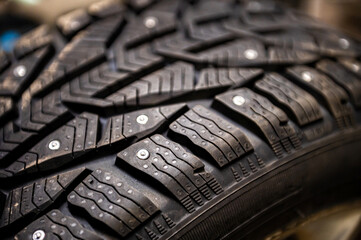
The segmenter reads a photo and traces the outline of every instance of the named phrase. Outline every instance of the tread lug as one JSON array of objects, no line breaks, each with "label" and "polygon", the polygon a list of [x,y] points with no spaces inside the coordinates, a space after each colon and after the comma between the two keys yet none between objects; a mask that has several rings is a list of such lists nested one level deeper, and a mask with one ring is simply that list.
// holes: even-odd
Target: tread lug
[{"label": "tread lug", "polygon": [[280,75],[276,73],[270,73],[265,76],[262,80],[256,82],[255,86],[257,90],[261,91],[269,96],[283,106],[289,110],[296,119],[298,124],[301,126],[303,126],[318,120],[322,119],[321,109],[318,103],[314,97],[305,91],[289,81]]},{"label": "tread lug", "polygon": [[[1,217],[0,222],[0,228],[6,227],[13,223],[25,218],[29,217],[29,214],[32,213],[36,215],[40,214],[43,210],[53,203],[59,197],[62,192],[66,191],[70,183],[72,183],[83,176],[88,170],[84,168],[77,169],[67,172],[48,178],[45,180],[40,180],[32,184],[22,187],[17,188],[11,191],[7,197],[6,204]],[[61,187],[58,183],[59,180],[65,182],[64,187]],[[39,186],[47,192],[47,195],[43,190],[39,191],[38,188]],[[34,203],[35,202],[39,203],[39,205],[35,206]],[[50,202],[47,196],[51,196]],[[54,186],[54,183],[59,186],[57,187]],[[64,181],[65,177],[68,180]],[[51,190],[48,193],[48,188]],[[46,201],[42,199],[47,199]]]},{"label": "tread lug", "polygon": [[57,19],[57,23],[56,23],[61,32],[66,36],[70,36],[81,30],[81,29],[85,27],[91,22],[91,18],[87,13],[85,9],[78,9],[70,12],[61,16]]},{"label": "tread lug", "polygon": [[89,176],[68,195],[68,202],[73,205],[82,208],[89,213],[89,215],[111,228],[120,235],[124,237],[128,234],[142,222],[146,221],[153,214],[158,211],[157,207],[145,196],[127,183],[124,179],[117,177],[103,169],[98,169]]},{"label": "tread lug", "polygon": [[[98,119],[97,115],[86,113],[82,113],[82,114],[56,130],[40,141],[25,154],[5,169],[5,170],[10,170],[14,176],[32,172],[43,171],[53,169],[63,165],[77,157],[87,152],[96,148],[96,138],[98,129]],[[23,160],[30,153],[38,154],[36,158],[28,159],[22,168],[17,168],[18,162],[22,162]]]},{"label": "tread lug", "polygon": [[267,99],[245,88],[236,90],[227,92],[216,96],[216,102],[230,110],[232,114],[239,116],[255,125],[262,133],[262,134],[268,142],[275,153],[277,157],[281,158],[284,151],[290,152],[292,148],[299,149],[301,146],[301,140],[298,136],[294,127],[288,123],[288,117],[282,110],[275,106]]},{"label": "tread lug", "polygon": [[316,70],[312,68],[305,66],[296,66],[287,69],[287,73],[292,77],[300,84],[304,86],[314,92],[324,100],[326,106],[334,117],[339,128],[346,128],[354,126],[354,117],[350,107],[348,104],[349,102],[349,98],[347,94],[343,89],[333,82],[330,78]]},{"label": "tread lug", "polygon": [[317,64],[317,68],[330,76],[336,83],[344,88],[348,93],[353,103],[357,108],[361,108],[361,80],[349,72],[344,68],[340,65],[335,62],[328,60],[323,60]]},{"label": "tread lug", "polygon": [[18,59],[23,57],[28,54],[38,49],[51,44],[53,40],[53,37],[50,32],[50,27],[46,25],[40,25],[40,26],[36,28],[21,36],[19,40],[15,43],[14,49],[14,53],[15,55]]},{"label": "tread lug", "polygon": [[68,239],[97,240],[101,240],[102,238],[98,236],[93,232],[83,227],[77,220],[72,217],[64,215],[63,213],[58,210],[53,210],[41,217],[26,227],[15,236],[15,240],[33,240],[33,235],[36,231],[40,230],[44,232],[46,239]]},{"label": "tread lug", "polygon": [[214,112],[200,105],[197,105],[175,121],[170,126],[170,130],[174,132],[185,136],[196,145],[209,153],[218,164],[219,166],[223,166],[230,162],[235,160],[253,150],[252,145],[246,136],[242,133],[240,129],[219,116]]},{"label": "tread lug", "polygon": [[[206,194],[209,199],[209,189],[203,190],[205,185],[209,187],[216,195],[222,192],[222,188],[214,177],[208,172],[204,171],[204,164],[195,156],[185,151],[182,147],[160,135],[155,135],[132,145],[118,154],[118,161],[123,161],[153,178],[165,186],[173,195],[186,209],[189,213],[195,211],[195,206],[193,201],[199,205],[203,205],[203,200],[200,194]],[[150,155],[144,159],[140,159],[138,152],[141,148]]]}]

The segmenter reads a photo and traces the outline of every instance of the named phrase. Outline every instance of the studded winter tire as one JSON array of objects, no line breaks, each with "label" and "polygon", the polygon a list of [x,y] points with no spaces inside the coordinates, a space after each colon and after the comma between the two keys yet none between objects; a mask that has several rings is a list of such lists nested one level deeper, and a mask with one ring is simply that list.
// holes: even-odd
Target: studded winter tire
[{"label": "studded winter tire", "polygon": [[48,239],[262,239],[276,231],[283,231],[287,224],[298,222],[325,208],[361,199],[361,46],[358,41],[300,13],[268,1],[236,1],[130,0],[122,5],[114,0],[106,0],[66,13],[58,19],[55,27],[40,26],[21,37],[11,54],[0,51],[0,231],[2,238],[29,239],[37,240]]}]

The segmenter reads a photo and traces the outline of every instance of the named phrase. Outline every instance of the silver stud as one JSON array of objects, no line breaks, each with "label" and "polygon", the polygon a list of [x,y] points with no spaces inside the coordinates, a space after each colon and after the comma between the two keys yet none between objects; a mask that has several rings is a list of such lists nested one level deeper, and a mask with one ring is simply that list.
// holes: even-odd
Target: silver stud
[{"label": "silver stud", "polygon": [[350,43],[347,39],[343,38],[340,38],[338,42],[339,42],[340,47],[344,49],[348,49],[350,47]]},{"label": "silver stud", "polygon": [[150,155],[148,151],[145,149],[140,149],[137,153],[136,155],[139,159],[144,160],[146,160],[149,156]]},{"label": "silver stud", "polygon": [[26,75],[27,71],[26,67],[23,65],[18,65],[20,66],[15,67],[13,71],[14,76],[17,77],[24,77]]},{"label": "silver stud", "polygon": [[257,58],[258,56],[258,52],[256,50],[252,49],[248,49],[244,51],[244,55],[247,59],[252,60]]},{"label": "silver stud", "polygon": [[246,101],[245,98],[244,98],[241,96],[234,96],[232,99],[232,100],[234,104],[239,106],[243,105]]},{"label": "silver stud", "polygon": [[74,30],[78,28],[80,25],[81,24],[77,21],[73,21],[71,22],[69,27]]},{"label": "silver stud", "polygon": [[156,17],[150,16],[148,18],[147,16],[144,20],[144,25],[148,28],[150,29],[155,27],[158,23],[158,19]]},{"label": "silver stud", "polygon": [[355,63],[353,63],[352,66],[353,71],[357,72],[358,70],[359,72],[360,66]]},{"label": "silver stud", "polygon": [[52,140],[49,144],[48,146],[50,150],[58,150],[60,147],[60,141],[58,140]]},{"label": "silver stud", "polygon": [[148,116],[147,116],[143,114],[141,115],[139,115],[136,119],[137,123],[141,124],[143,125],[147,123],[149,119]]},{"label": "silver stud", "polygon": [[311,75],[313,74],[307,71],[306,71],[302,73],[302,79],[307,82],[313,81],[312,80],[313,76]]},{"label": "silver stud", "polygon": [[45,232],[42,230],[37,230],[33,233],[32,238],[34,240],[41,240],[45,239]]}]

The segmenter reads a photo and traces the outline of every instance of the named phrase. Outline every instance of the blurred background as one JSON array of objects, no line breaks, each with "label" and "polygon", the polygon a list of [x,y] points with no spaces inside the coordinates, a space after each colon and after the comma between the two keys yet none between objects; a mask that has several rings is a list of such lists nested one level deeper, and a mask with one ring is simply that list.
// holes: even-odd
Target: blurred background
[{"label": "blurred background", "polygon": [[[11,49],[13,41],[21,35],[21,34],[42,23],[48,23],[53,24],[58,16],[75,8],[88,5],[99,0],[0,0],[0,45],[6,50]],[[307,13],[343,31],[354,37],[361,39],[361,0],[276,0],[291,7]]]}]

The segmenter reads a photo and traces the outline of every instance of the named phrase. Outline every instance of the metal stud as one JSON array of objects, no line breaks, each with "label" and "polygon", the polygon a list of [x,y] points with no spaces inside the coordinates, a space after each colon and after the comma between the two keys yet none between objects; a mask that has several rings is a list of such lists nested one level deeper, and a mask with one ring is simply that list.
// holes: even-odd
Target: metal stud
[{"label": "metal stud", "polygon": [[136,155],[139,159],[144,160],[146,160],[149,156],[150,155],[148,151],[145,149],[140,149],[137,153]]},{"label": "metal stud", "polygon": [[73,30],[77,30],[75,29],[79,28],[80,24],[78,21],[72,21],[71,23],[70,21],[70,26],[69,27]]},{"label": "metal stud", "polygon": [[239,106],[243,105],[246,101],[245,98],[244,98],[241,96],[234,96],[232,99],[233,103],[238,106]]},{"label": "metal stud", "polygon": [[148,18],[147,16],[144,20],[144,25],[148,28],[150,29],[155,27],[158,23],[158,19],[156,17],[150,16]]},{"label": "metal stud", "polygon": [[14,76],[17,77],[24,77],[26,75],[27,71],[26,67],[23,65],[18,65],[20,66],[15,67],[13,71]]},{"label": "metal stud", "polygon": [[311,75],[313,74],[307,71],[306,71],[302,73],[302,79],[307,82],[313,81],[312,80],[313,76]]},{"label": "metal stud", "polygon": [[42,230],[37,230],[33,233],[32,238],[34,240],[41,240],[45,239],[45,232]]},{"label": "metal stud", "polygon": [[48,146],[50,150],[58,150],[60,147],[60,141],[58,140],[52,140],[49,144]]},{"label": "metal stud", "polygon": [[257,58],[258,56],[258,52],[256,50],[252,49],[248,49],[244,51],[244,55],[247,59],[252,60]]},{"label": "metal stud", "polygon": [[141,124],[143,125],[147,123],[149,119],[148,116],[147,116],[143,114],[141,115],[139,115],[136,119],[137,123]]},{"label": "metal stud", "polygon": [[343,38],[340,38],[339,41],[340,47],[344,49],[348,49],[350,47],[350,43],[347,39]]},{"label": "metal stud", "polygon": [[360,70],[360,66],[355,63],[352,64],[352,69],[356,72]]}]

